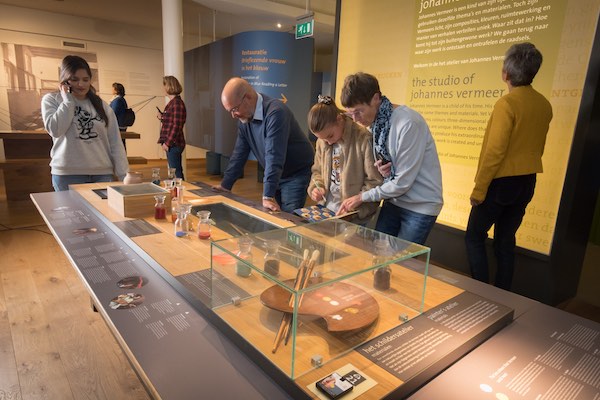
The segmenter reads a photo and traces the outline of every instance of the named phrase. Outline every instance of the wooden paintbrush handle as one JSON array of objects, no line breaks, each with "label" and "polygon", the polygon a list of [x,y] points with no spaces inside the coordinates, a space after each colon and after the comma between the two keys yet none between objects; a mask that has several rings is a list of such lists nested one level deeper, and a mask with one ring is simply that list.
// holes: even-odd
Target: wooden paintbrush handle
[{"label": "wooden paintbrush handle", "polygon": [[[289,330],[292,318],[292,314],[284,312],[280,326],[276,335],[272,351],[272,354],[276,352],[282,340],[289,334]],[[306,266],[309,261],[309,250],[305,248],[303,260],[299,267],[294,284],[294,290],[297,291],[301,286]],[[291,308],[294,304],[294,294],[291,294],[288,303]]]}]

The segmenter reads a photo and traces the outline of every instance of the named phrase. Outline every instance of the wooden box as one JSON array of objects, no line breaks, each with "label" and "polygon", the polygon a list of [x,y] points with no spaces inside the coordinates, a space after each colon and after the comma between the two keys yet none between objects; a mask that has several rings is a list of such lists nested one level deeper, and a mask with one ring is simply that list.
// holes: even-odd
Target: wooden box
[{"label": "wooden box", "polygon": [[142,183],[138,184],[121,185],[113,186],[108,186],[107,191],[108,205],[124,217],[137,218],[149,217],[154,215],[154,206],[156,202],[154,196],[159,195],[165,195],[165,206],[168,211],[171,207],[171,198],[170,191],[151,183]]}]

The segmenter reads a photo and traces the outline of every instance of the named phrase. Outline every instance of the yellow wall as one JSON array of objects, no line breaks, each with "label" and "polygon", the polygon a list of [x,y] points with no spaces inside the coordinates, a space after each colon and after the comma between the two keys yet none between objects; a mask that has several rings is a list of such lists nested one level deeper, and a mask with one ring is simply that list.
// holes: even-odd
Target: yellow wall
[{"label": "yellow wall", "polygon": [[470,209],[469,200],[486,123],[494,103],[507,91],[501,77],[502,57],[511,44],[527,41],[534,43],[544,55],[544,63],[532,85],[551,101],[554,113],[543,158],[544,173],[538,175],[536,192],[517,235],[517,245],[544,254],[549,254],[578,110],[600,7],[600,0],[524,0],[518,1],[496,0],[427,0],[405,1],[383,0],[342,0],[336,95],[338,99],[344,77],[360,70],[378,76],[383,94],[396,104],[406,104],[421,112],[428,122],[435,139],[442,167],[445,204],[437,222],[461,229],[465,229]]}]

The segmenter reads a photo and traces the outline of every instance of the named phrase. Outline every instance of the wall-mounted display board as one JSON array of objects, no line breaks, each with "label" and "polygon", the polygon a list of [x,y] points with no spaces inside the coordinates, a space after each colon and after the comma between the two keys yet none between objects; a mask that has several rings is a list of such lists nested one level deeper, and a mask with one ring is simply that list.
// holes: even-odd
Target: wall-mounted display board
[{"label": "wall-mounted display board", "polygon": [[188,115],[186,123],[187,140],[190,144],[228,156],[231,154],[237,135],[237,122],[221,105],[221,92],[226,82],[233,77],[241,77],[247,80],[257,92],[282,100],[292,111],[303,130],[308,133],[306,119],[310,104],[310,95],[314,41],[311,37],[304,40],[295,40],[294,35],[283,32],[261,31],[251,31],[237,34],[185,52],[184,56],[185,98]]},{"label": "wall-mounted display board", "polygon": [[[590,63],[594,63],[593,46],[600,7],[599,0],[567,1],[545,0],[523,1],[488,0],[434,1],[380,1],[375,8],[366,0],[346,1],[341,0],[336,94],[338,99],[345,76],[359,71],[370,72],[379,79],[382,91],[394,103],[407,105],[419,111],[426,119],[434,136],[442,168],[444,196],[444,206],[437,220],[439,231],[455,231],[460,236],[466,227],[470,209],[470,197],[485,129],[493,106],[500,97],[507,93],[507,87],[500,77],[505,51],[514,43],[533,42],[543,54],[544,62],[532,85],[550,100],[554,115],[548,135],[543,159],[544,173],[538,175],[535,196],[527,208],[525,218],[517,234],[517,246],[547,257],[558,252],[552,247],[568,224],[570,211],[562,206],[575,191],[568,179],[577,177],[577,168],[568,167],[574,158],[581,157],[578,150],[587,135],[598,72]],[[592,201],[587,198],[578,200],[579,211],[586,213]],[[526,293],[539,299],[551,301],[552,293]],[[547,264],[542,271],[531,272],[533,276],[549,275]],[[587,218],[582,217],[583,231],[591,219],[592,208]],[[593,186],[598,180],[597,172],[587,181]],[[465,257],[458,257],[453,266],[459,268]],[[571,252],[572,260],[577,264],[579,254]],[[559,208],[565,219],[560,227]],[[373,34],[373,26],[377,26],[377,34]]]}]

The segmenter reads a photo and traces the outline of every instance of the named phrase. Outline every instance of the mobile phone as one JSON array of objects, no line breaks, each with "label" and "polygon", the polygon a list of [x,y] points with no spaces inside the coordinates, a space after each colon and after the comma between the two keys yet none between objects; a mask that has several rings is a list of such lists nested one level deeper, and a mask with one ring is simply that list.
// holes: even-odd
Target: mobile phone
[{"label": "mobile phone", "polygon": [[69,83],[70,82],[64,81],[65,82],[61,83],[67,87],[67,92],[72,93],[73,93],[73,89]]},{"label": "mobile phone", "polygon": [[383,165],[384,164],[391,162],[387,158],[383,156],[383,154],[377,152],[376,155],[377,160],[381,160]]},{"label": "mobile phone", "polygon": [[156,108],[160,114],[163,114],[163,110],[162,112],[158,106],[156,106]]},{"label": "mobile phone", "polygon": [[67,89],[68,93],[72,93],[72,88],[68,82],[69,81],[66,81],[62,82],[62,85],[67,86]]},{"label": "mobile phone", "polygon": [[337,399],[341,397],[349,392],[353,390],[354,386],[343,378],[337,373],[333,373],[330,375],[325,377],[317,382],[316,383],[316,387],[328,397],[331,399]]}]

